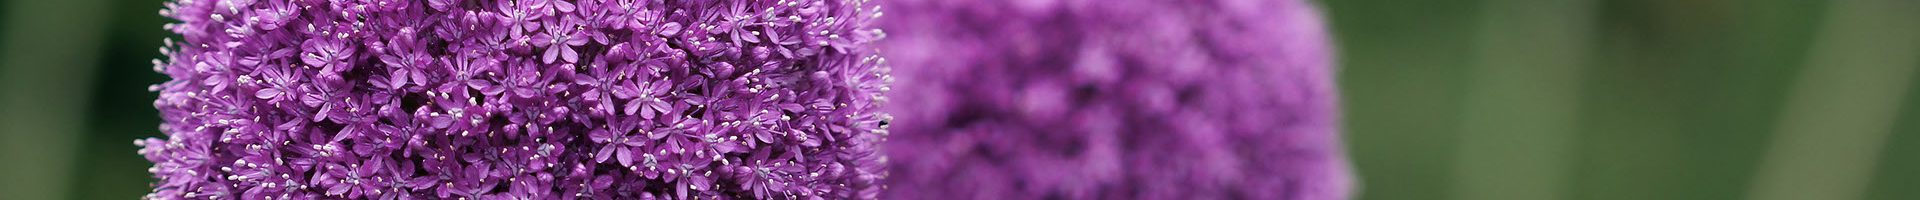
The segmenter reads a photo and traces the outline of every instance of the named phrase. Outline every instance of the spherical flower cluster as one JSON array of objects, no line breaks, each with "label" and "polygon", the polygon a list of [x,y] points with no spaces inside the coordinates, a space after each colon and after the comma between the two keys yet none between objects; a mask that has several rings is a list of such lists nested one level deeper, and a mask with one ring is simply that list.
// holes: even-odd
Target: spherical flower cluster
[{"label": "spherical flower cluster", "polygon": [[1330,50],[1317,12],[1304,0],[899,0],[886,3],[892,13],[881,24],[893,35],[881,45],[895,64],[914,67],[896,69],[895,102],[889,110],[898,117],[887,146],[892,163],[886,198],[908,199],[1345,199],[1348,185],[1347,164],[1338,145],[1336,91],[1331,81]]},{"label": "spherical flower cluster", "polygon": [[881,110],[891,70],[869,45],[884,35],[868,25],[881,12],[863,0],[761,0],[739,1],[607,0],[175,0],[160,13],[180,21],[163,26],[180,37],[168,41],[154,69],[173,79],[153,86],[165,137],[137,141],[157,180],[148,198],[167,199],[820,199],[875,198],[879,193],[885,161],[877,151],[889,119]]}]

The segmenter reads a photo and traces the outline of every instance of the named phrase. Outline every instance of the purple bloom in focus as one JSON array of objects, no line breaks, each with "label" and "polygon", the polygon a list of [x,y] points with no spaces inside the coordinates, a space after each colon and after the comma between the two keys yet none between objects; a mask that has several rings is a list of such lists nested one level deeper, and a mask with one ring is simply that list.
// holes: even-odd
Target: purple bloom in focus
[{"label": "purple bloom in focus", "polygon": [[576,62],[579,56],[574,47],[586,44],[588,38],[581,35],[578,30],[584,28],[576,26],[579,20],[578,18],[572,15],[568,15],[549,23],[545,33],[538,34],[533,37],[534,44],[538,46],[545,46],[545,52],[543,57],[544,63],[551,64],[556,60],[556,55],[570,63]]},{"label": "purple bloom in focus", "polygon": [[[154,163],[151,199],[877,199],[886,162],[877,151],[890,116],[879,111],[890,81],[889,68],[869,45],[882,37],[869,24],[880,12],[863,0],[652,1],[648,0],[243,0],[196,1],[182,0],[167,3],[161,14],[180,21],[164,27],[180,36],[168,40],[154,69],[173,78],[153,87],[165,137],[138,140],[139,153]],[[768,56],[766,49],[779,49],[782,56]]]},{"label": "purple bloom in focus", "polygon": [[1346,199],[1350,180],[1337,137],[1337,114],[1328,43],[1316,10],[1304,0],[1205,0],[1183,1],[1145,0],[897,0],[885,5],[891,11],[883,24],[891,34],[883,46],[893,63],[913,68],[898,68],[895,103],[889,110],[898,117],[886,148],[892,161],[886,198],[900,199]]}]

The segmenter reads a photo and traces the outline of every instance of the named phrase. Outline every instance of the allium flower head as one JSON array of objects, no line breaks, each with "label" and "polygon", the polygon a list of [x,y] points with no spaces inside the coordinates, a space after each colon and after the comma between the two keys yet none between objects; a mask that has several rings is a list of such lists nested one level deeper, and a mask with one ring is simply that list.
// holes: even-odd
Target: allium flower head
[{"label": "allium flower head", "polygon": [[899,117],[887,146],[893,164],[886,197],[904,199],[1345,199],[1349,180],[1336,133],[1338,127],[1328,45],[1317,12],[1304,0],[900,0],[887,3],[891,11],[883,24],[893,35],[883,45],[893,63],[915,67],[898,69],[897,102],[889,109]]},{"label": "allium flower head", "polygon": [[179,21],[163,26],[180,37],[168,40],[154,68],[173,79],[153,86],[165,137],[139,140],[140,153],[155,164],[149,171],[158,179],[147,198],[164,199],[820,199],[876,198],[885,172],[877,148],[890,118],[879,110],[890,80],[887,64],[868,46],[884,35],[868,25],[880,12],[863,0],[761,0],[737,1],[617,0],[178,0],[167,3],[161,14]]}]

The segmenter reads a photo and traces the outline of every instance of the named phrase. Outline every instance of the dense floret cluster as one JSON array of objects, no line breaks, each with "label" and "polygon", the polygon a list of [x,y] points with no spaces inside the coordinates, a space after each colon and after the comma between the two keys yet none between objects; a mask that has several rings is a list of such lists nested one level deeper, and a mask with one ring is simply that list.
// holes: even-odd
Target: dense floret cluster
[{"label": "dense floret cluster", "polygon": [[904,199],[1345,199],[1349,180],[1337,135],[1336,95],[1331,78],[1330,51],[1317,12],[1305,0],[897,0],[885,4],[892,11],[881,25],[893,34],[882,46],[895,64],[915,67],[898,69],[895,102],[888,110],[899,117],[887,146],[892,165],[886,198]]},{"label": "dense floret cluster", "polygon": [[880,10],[862,0],[759,0],[735,1],[627,0],[175,0],[160,13],[180,21],[163,26],[180,36],[167,42],[153,68],[173,79],[153,86],[165,136],[135,141],[144,157],[156,164],[149,170],[157,179],[148,198],[163,199],[695,199],[871,199],[878,195],[886,161],[877,150],[890,117],[879,112],[890,80],[888,67],[869,45],[885,35],[868,25]]}]

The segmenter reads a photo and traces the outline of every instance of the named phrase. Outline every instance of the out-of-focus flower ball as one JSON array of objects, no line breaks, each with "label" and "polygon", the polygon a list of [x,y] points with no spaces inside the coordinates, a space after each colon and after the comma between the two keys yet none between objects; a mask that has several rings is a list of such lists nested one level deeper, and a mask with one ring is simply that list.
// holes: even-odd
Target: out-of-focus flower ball
[{"label": "out-of-focus flower ball", "polygon": [[892,163],[886,198],[903,199],[1346,199],[1351,180],[1338,137],[1337,97],[1332,76],[1331,51],[1319,13],[1308,1],[1292,0],[888,0],[882,25],[891,35],[880,47],[898,68],[894,103],[888,109],[897,116],[887,148]]}]

